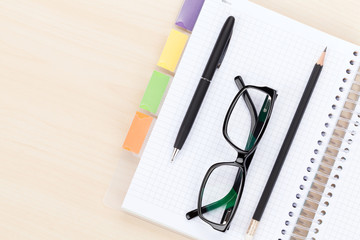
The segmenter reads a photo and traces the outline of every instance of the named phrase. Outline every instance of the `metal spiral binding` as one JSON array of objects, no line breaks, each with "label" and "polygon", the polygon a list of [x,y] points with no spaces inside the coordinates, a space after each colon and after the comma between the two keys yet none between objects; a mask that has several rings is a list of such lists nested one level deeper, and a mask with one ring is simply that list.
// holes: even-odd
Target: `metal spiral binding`
[{"label": "metal spiral binding", "polygon": [[[281,234],[288,239],[293,240],[316,240],[316,235],[319,231],[318,226],[322,224],[324,220],[322,216],[326,215],[326,207],[330,206],[331,198],[333,195],[332,191],[336,188],[336,182],[340,177],[340,172],[342,169],[342,165],[345,161],[346,157],[341,155],[345,155],[350,151],[349,146],[352,142],[351,137],[344,138],[349,135],[354,136],[357,132],[349,130],[350,123],[356,127],[360,125],[360,121],[353,121],[352,118],[355,113],[360,119],[360,113],[355,112],[356,104],[360,102],[360,72],[358,72],[353,83],[346,99],[340,115],[337,121],[323,156],[316,171],[314,178],[306,197],[304,197],[304,202],[299,215],[295,222],[291,223],[291,220],[286,220],[284,228],[290,225],[294,226],[291,233],[286,233],[285,229],[281,229]],[[337,108],[336,101],[332,106],[333,111]],[[326,136],[327,132],[322,130],[321,136]],[[298,193],[295,199],[300,199],[302,194]],[[310,165],[306,170],[309,172],[313,170]],[[337,95],[334,100],[339,101],[341,97]],[[324,143],[319,138],[318,143],[319,146]],[[358,57],[358,52],[353,52],[354,57]],[[344,88],[340,86],[339,93],[343,92]],[[329,119],[333,119],[332,113],[328,114]],[[291,207],[296,208],[297,204],[294,202]],[[343,78],[344,83],[348,82],[348,78]],[[325,128],[329,127],[330,123],[326,122]],[[289,216],[293,217],[293,212],[289,211]],[[347,68],[346,73],[350,74],[351,70]],[[310,162],[314,163],[315,159],[311,157]],[[354,60],[351,60],[349,64],[354,65]],[[344,142],[348,143],[346,147],[342,146]],[[318,149],[314,149],[314,153],[318,154]],[[304,190],[304,185],[300,185],[300,189]],[[304,176],[303,180],[307,181],[308,177]]]}]

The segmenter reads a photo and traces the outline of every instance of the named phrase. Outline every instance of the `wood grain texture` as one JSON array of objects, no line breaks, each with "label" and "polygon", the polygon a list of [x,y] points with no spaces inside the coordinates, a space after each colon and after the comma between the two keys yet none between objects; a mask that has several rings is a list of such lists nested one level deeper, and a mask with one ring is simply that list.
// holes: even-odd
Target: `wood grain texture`
[{"label": "wood grain texture", "polygon": [[[137,158],[120,148],[122,144],[152,72],[182,4],[182,0],[131,0],[2,0],[0,4],[0,174],[0,235],[1,239],[139,239],[166,239],[181,240],[186,238],[122,212],[106,208],[101,202],[118,165],[121,172],[121,200],[124,197],[138,162]],[[360,2],[353,0],[254,0],[259,4],[346,40],[360,44]]]}]

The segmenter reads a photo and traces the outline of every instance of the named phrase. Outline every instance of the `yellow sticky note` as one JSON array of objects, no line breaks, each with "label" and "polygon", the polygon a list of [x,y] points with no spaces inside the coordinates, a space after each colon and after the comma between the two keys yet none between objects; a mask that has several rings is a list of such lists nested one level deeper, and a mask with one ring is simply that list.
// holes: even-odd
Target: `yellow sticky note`
[{"label": "yellow sticky note", "polygon": [[188,37],[188,35],[174,29],[172,29],[163,50],[157,65],[172,72],[176,71],[175,70],[182,53],[187,41]]}]

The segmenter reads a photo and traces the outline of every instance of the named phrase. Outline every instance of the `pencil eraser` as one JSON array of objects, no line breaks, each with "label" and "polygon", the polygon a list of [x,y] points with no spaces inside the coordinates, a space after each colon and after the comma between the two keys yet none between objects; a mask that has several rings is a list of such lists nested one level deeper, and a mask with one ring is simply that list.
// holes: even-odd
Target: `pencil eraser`
[{"label": "pencil eraser", "polygon": [[146,114],[137,111],[133,120],[127,135],[122,147],[127,150],[137,154],[139,153],[141,149],[148,132],[152,122],[153,118],[150,116]]},{"label": "pencil eraser", "polygon": [[179,31],[172,29],[169,35],[157,65],[163,68],[172,72],[174,72],[182,53],[188,39],[188,35]]},{"label": "pencil eraser", "polygon": [[164,74],[157,71],[154,71],[148,84],[140,104],[140,108],[141,108],[150,112],[154,114],[156,114],[157,111],[163,97],[163,95],[166,90],[168,83],[170,79],[170,76]]},{"label": "pencil eraser", "polygon": [[182,7],[175,24],[178,26],[183,28],[189,31],[192,31],[196,22],[202,7],[205,0],[185,0]]}]

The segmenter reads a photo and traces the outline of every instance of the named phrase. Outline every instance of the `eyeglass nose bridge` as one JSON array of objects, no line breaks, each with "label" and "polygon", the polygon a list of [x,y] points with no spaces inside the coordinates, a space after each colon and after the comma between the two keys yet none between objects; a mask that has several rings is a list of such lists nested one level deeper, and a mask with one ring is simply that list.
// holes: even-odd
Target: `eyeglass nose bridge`
[{"label": "eyeglass nose bridge", "polygon": [[250,153],[245,154],[241,152],[238,152],[237,159],[236,157],[235,163],[237,163],[241,165],[242,166],[244,166],[245,163],[247,158],[252,154]]},{"label": "eyeglass nose bridge", "polygon": [[241,166],[244,162],[244,158],[238,156],[236,160],[234,161],[237,163],[241,164]]}]

